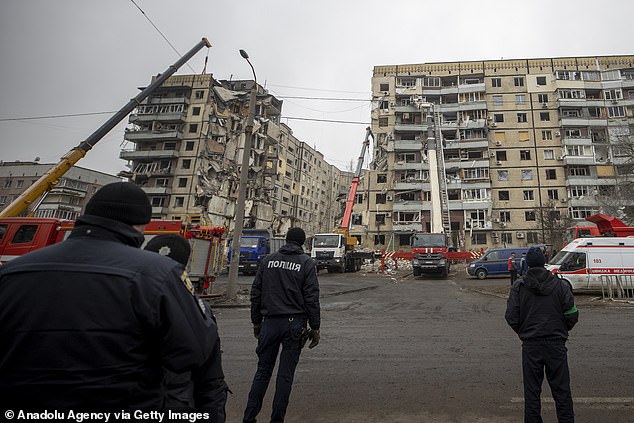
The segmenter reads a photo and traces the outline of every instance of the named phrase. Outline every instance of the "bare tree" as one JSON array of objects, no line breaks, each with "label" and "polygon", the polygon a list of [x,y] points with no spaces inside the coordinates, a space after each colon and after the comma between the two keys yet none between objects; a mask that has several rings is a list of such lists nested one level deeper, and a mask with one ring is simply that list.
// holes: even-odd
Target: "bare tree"
[{"label": "bare tree", "polygon": [[600,212],[617,218],[630,225],[634,224],[634,135],[631,135],[632,128],[629,128],[626,135],[618,135],[617,142],[612,145],[612,156],[615,163],[615,172],[616,184],[613,190],[605,188],[599,190],[598,197],[600,208]]},{"label": "bare tree", "polygon": [[535,208],[534,211],[539,230],[540,230],[543,243],[552,244],[552,250],[560,250],[565,242],[566,229],[574,225],[574,221],[567,210],[557,209],[555,200],[549,199],[540,207]]}]

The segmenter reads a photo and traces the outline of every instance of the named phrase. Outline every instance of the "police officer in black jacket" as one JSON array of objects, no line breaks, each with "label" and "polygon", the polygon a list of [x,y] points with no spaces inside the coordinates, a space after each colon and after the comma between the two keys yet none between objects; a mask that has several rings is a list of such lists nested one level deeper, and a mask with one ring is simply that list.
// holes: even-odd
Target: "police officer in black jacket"
[{"label": "police officer in black jacket", "polygon": [[[153,236],[143,248],[171,258],[180,264],[182,273],[181,280],[175,283],[183,283],[190,293],[196,300],[202,312],[215,321],[215,317],[210,307],[200,298],[196,295],[195,290],[187,274],[186,268],[191,254],[191,245],[184,237],[178,234],[169,233]],[[201,388],[198,384],[200,380],[192,378],[192,372],[176,373],[164,368],[165,377],[166,395],[165,407],[169,409],[182,410],[191,410],[195,405],[194,399]],[[222,368],[220,340],[217,336],[216,346],[214,346],[211,373],[213,377],[202,387],[208,392],[210,399],[208,409],[212,422],[224,421],[226,417],[225,408],[229,388],[224,380],[224,374]]]},{"label": "police officer in black jacket", "polygon": [[545,258],[541,248],[530,248],[526,255],[527,272],[519,279],[514,282],[509,295],[505,317],[508,323],[522,341],[522,359],[525,405],[525,422],[542,422],[540,396],[545,371],[555,401],[558,423],[574,421],[573,403],[570,387],[570,381],[566,343],[568,333],[578,321],[578,315],[570,285],[544,268]]},{"label": "police officer in black jacket", "polygon": [[175,372],[191,371],[202,387],[195,399],[195,408],[203,410],[209,407],[213,397],[209,387],[216,387],[212,352],[218,338],[214,321],[203,313],[180,280],[182,267],[173,260],[139,248],[144,240],[143,230],[151,218],[151,205],[143,190],[131,183],[112,183],[95,192],[67,241],[16,258],[0,269],[0,401],[2,408],[73,410],[160,410],[164,404],[163,367]]},{"label": "police officer in black jacket", "polygon": [[311,330],[308,336],[311,341],[309,348],[315,347],[320,341],[320,315],[319,288],[315,265],[311,258],[304,253],[302,246],[305,241],[305,232],[300,228],[289,228],[286,237],[287,243],[279,251],[268,256],[261,262],[251,289],[251,318],[254,328],[254,334],[258,341],[256,352],[258,356],[258,363],[244,415],[243,423],[255,422],[263,401],[277,358],[280,345],[282,346],[272,409],[271,423],[283,422],[291,392],[295,369],[298,363],[302,346],[302,339],[309,325]]}]

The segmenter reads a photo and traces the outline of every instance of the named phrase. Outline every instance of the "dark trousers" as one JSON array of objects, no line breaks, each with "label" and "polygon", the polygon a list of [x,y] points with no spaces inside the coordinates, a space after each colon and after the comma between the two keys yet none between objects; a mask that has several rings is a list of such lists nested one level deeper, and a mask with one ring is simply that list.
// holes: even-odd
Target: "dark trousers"
[{"label": "dark trousers", "polygon": [[258,361],[257,370],[254,377],[243,419],[244,423],[256,422],[256,418],[262,407],[262,403],[275,365],[280,347],[282,348],[277,376],[275,393],[272,408],[271,423],[283,422],[288,404],[293,382],[295,370],[299,360],[301,350],[300,343],[301,335],[307,324],[306,317],[273,317],[264,319],[256,350]]},{"label": "dark trousers", "polygon": [[522,346],[522,361],[525,403],[525,423],[542,423],[541,412],[541,389],[544,376],[544,370],[555,402],[557,418],[559,423],[565,423],[574,422],[573,404],[570,386],[570,380],[565,341],[547,341],[543,342],[524,342]]},{"label": "dark trousers", "polygon": [[517,270],[509,270],[510,274],[510,280],[511,286],[517,278]]}]

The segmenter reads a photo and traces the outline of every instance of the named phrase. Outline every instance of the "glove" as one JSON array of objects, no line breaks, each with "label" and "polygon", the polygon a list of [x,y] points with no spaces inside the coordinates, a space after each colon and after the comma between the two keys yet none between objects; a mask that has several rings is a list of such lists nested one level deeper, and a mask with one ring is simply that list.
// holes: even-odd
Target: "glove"
[{"label": "glove", "polygon": [[319,344],[320,338],[320,330],[318,329],[316,330],[311,330],[308,337],[311,341],[309,345],[309,349],[311,349],[315,347]]},{"label": "glove", "polygon": [[259,324],[254,324],[253,327],[254,336],[257,340],[258,339],[261,332],[262,325],[261,323]]}]

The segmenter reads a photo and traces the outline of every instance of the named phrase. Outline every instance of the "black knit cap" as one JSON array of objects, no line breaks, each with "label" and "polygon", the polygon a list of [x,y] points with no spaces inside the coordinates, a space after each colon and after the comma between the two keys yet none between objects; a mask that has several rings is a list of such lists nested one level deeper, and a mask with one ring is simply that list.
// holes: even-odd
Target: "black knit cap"
[{"label": "black knit cap", "polygon": [[131,225],[141,225],[146,224],[151,220],[152,208],[146,193],[138,186],[132,183],[126,182],[119,182],[106,185],[99,189],[91,198],[86,206],[85,215],[93,215],[111,219]]},{"label": "black knit cap", "polygon": [[306,239],[306,236],[304,230],[298,227],[291,227],[287,232],[286,237],[286,241],[289,242],[293,242],[301,246],[303,245]]},{"label": "black knit cap", "polygon": [[536,267],[543,267],[546,262],[545,256],[540,248],[531,247],[528,251],[525,258],[526,263],[529,268]]},{"label": "black knit cap", "polygon": [[144,249],[150,251],[166,256],[186,266],[190,257],[191,247],[188,241],[183,236],[176,234],[162,234],[154,237],[148,242]]}]

